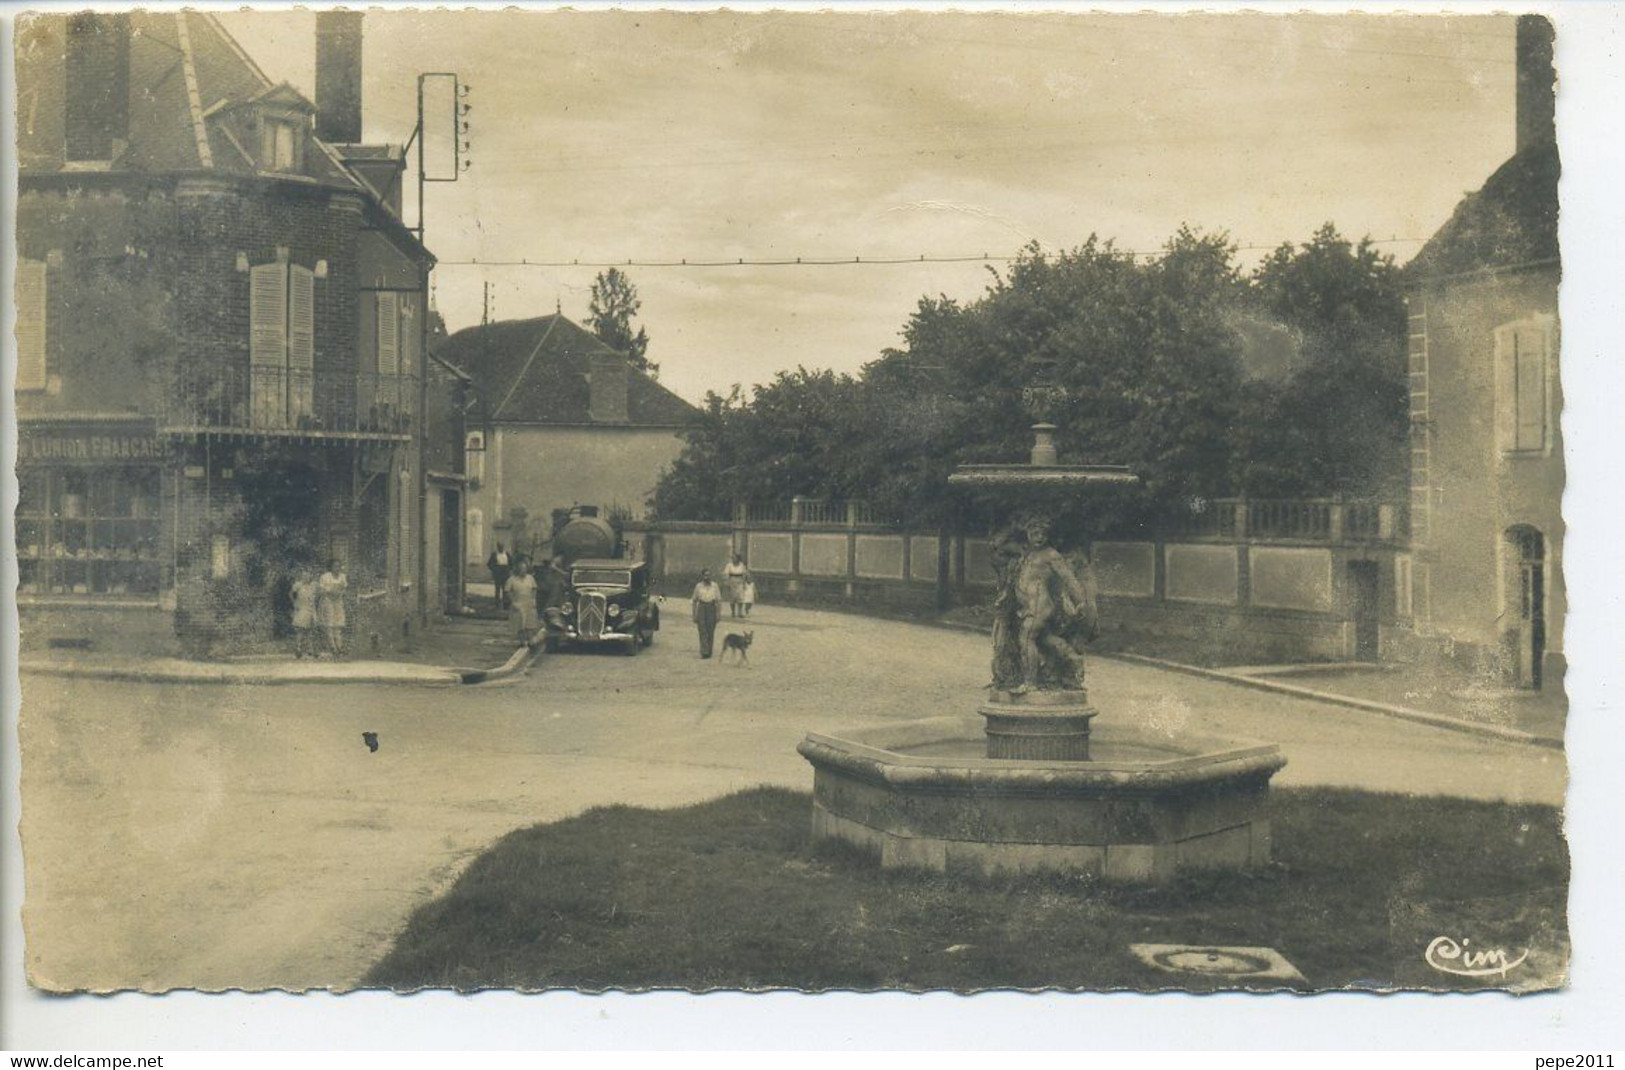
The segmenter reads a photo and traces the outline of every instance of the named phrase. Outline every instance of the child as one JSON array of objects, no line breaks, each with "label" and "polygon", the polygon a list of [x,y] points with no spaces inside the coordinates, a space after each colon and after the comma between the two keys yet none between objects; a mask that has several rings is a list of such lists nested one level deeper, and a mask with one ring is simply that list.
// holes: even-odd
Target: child
[{"label": "child", "polygon": [[744,575],[741,584],[741,602],[742,614],[743,618],[749,618],[752,606],[756,598],[756,586],[753,575],[748,572]]}]

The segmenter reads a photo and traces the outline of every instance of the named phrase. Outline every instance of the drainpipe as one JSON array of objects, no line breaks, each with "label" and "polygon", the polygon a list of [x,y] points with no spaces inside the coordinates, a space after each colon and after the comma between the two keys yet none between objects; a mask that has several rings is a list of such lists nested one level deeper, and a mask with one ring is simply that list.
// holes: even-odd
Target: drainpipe
[{"label": "drainpipe", "polygon": [[417,602],[420,627],[428,627],[428,584],[429,568],[427,558],[428,481],[427,476],[428,384],[430,360],[428,349],[428,316],[429,266],[420,260],[420,286],[417,304],[419,311],[419,404],[417,410],[417,441],[418,517],[416,534],[418,585]]}]

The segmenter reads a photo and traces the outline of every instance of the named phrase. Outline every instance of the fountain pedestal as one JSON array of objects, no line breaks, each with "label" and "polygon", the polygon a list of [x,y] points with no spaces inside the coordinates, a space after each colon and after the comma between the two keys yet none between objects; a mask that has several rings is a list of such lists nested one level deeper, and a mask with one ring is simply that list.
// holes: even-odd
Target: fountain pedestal
[{"label": "fountain pedestal", "polygon": [[987,758],[1050,761],[1089,761],[1091,722],[1098,712],[1087,703],[1087,691],[1078,689],[1022,692],[994,691],[978,711],[985,720]]}]

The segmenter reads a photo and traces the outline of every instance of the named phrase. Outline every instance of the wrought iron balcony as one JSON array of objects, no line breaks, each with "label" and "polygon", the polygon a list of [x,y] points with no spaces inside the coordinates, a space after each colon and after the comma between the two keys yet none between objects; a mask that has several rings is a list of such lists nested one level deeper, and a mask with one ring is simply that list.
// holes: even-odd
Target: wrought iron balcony
[{"label": "wrought iron balcony", "polygon": [[170,431],[216,431],[249,434],[400,438],[413,434],[419,386],[416,377],[258,366],[254,367],[203,367],[179,371],[162,407],[161,424]]}]

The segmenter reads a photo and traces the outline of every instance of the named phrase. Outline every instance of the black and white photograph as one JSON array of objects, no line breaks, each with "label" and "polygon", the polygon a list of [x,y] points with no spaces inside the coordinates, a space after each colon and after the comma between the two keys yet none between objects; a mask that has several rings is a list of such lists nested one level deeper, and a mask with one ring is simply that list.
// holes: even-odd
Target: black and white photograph
[{"label": "black and white photograph", "polygon": [[7,593],[15,605],[22,977],[35,993],[607,993],[1432,993],[1446,1008],[1484,991],[1540,1000],[1573,984],[1568,728],[1619,713],[1573,700],[1599,671],[1568,611],[1591,581],[1565,565],[1567,396],[1587,392],[1564,345],[1564,6],[1364,11],[916,7],[880,9],[43,8],[10,17],[15,165],[8,340],[16,433]]}]

